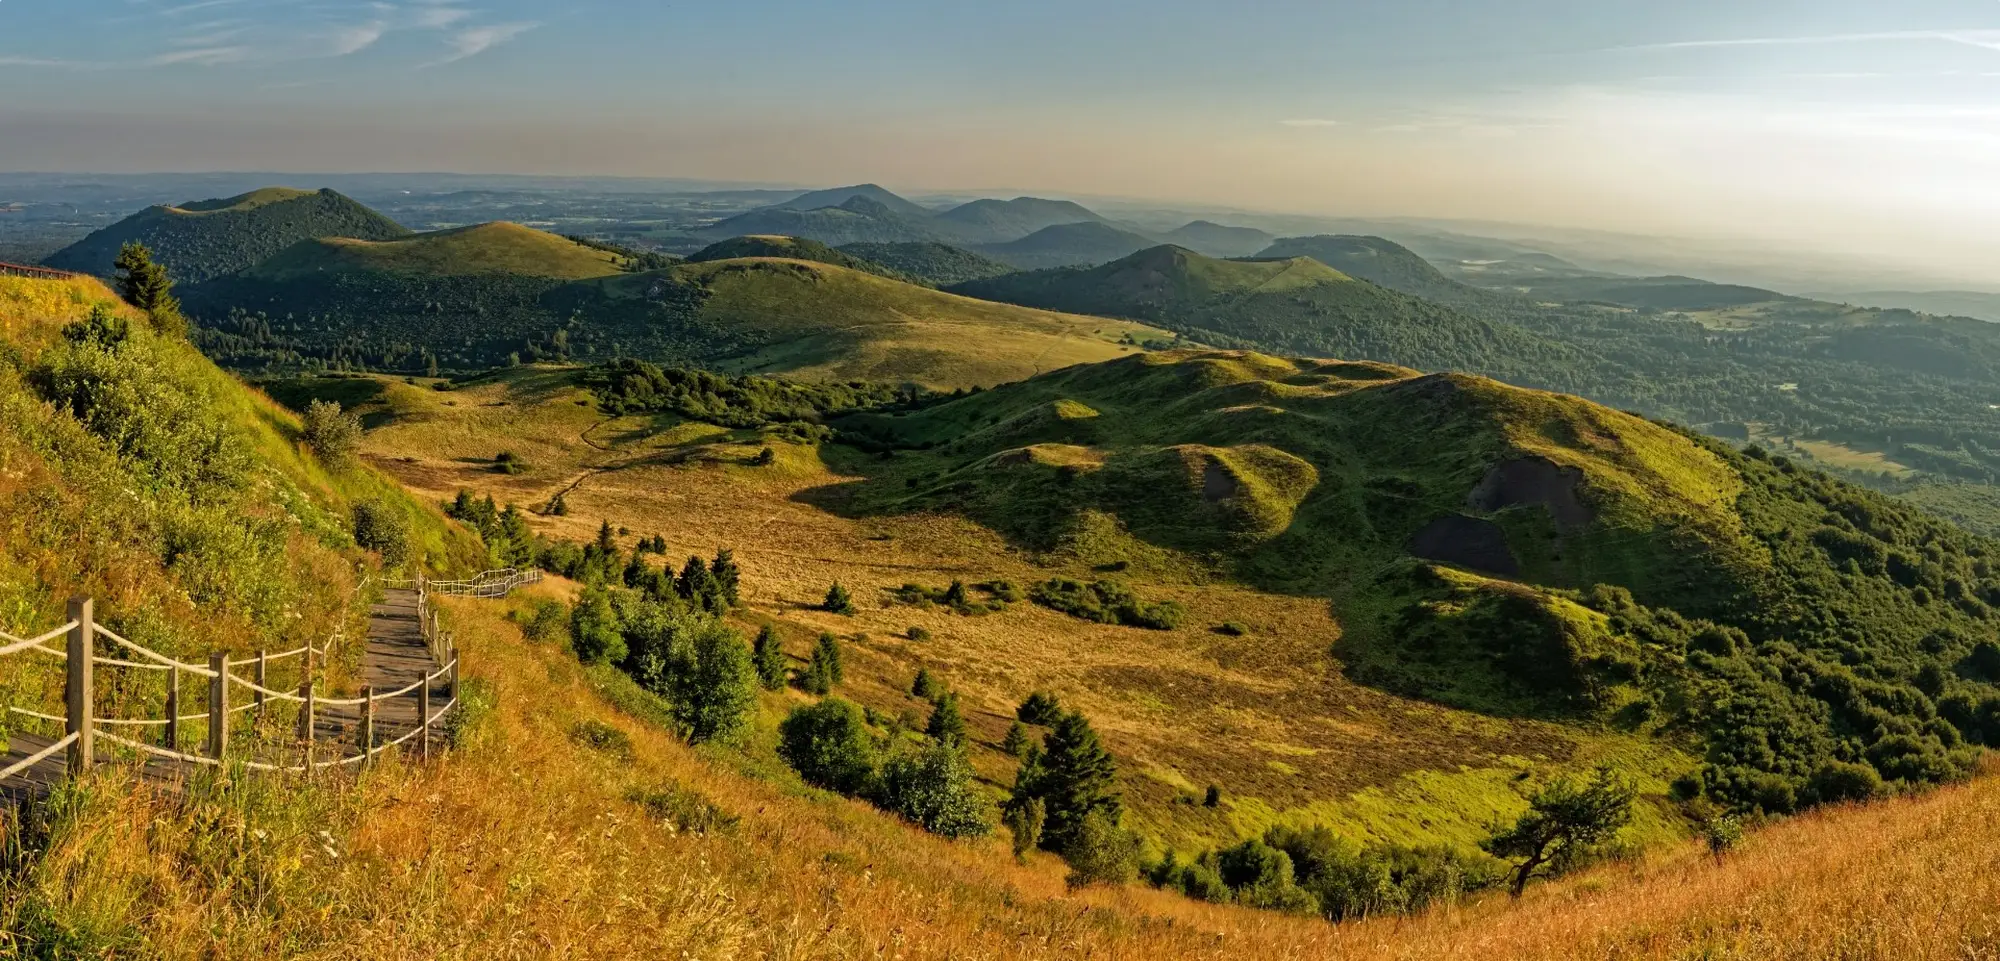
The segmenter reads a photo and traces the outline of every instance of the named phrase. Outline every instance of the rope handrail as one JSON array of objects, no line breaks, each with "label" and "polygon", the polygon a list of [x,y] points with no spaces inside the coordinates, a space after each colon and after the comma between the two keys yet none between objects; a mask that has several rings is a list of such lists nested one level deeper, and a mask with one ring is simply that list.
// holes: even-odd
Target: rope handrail
[{"label": "rope handrail", "polygon": [[[101,626],[97,626],[95,630],[99,635],[141,655],[151,659],[168,668],[176,667],[203,677],[213,678],[217,673],[204,667],[182,662],[154,652],[132,642]],[[106,659],[98,659],[98,663],[107,663]]]},{"label": "rope handrail", "polygon": [[193,755],[149,745],[107,733],[101,733],[97,736],[113,743],[154,755],[186,763],[193,763],[215,767],[221,763],[219,759]]},{"label": "rope handrail", "polygon": [[64,635],[80,625],[73,620],[61,626],[32,639],[22,639],[0,631],[0,642],[8,642],[6,647],[0,647],[0,656],[10,655],[33,648],[41,648],[44,643]]},{"label": "rope handrail", "polygon": [[[332,644],[330,643],[324,647],[315,647],[309,644],[286,652],[274,654],[264,654],[262,658],[266,663],[283,660],[309,652],[320,657],[325,657],[331,652]],[[254,656],[245,658],[226,661],[230,667],[238,667],[256,664],[260,658]]]},{"label": "rope handrail", "polygon": [[0,771],[0,780],[11,778],[31,768],[42,761],[69,747],[78,741],[81,733],[71,733],[39,752]]}]

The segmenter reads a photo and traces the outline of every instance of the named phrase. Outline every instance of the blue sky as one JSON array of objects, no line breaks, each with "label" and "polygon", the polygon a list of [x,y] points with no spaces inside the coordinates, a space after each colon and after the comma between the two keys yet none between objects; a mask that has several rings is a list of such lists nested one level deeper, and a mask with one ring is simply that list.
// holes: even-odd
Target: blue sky
[{"label": "blue sky", "polygon": [[812,183],[876,180],[900,189],[993,188],[1165,198],[1307,212],[1477,217],[1654,231],[1784,238],[1853,247],[1925,244],[1985,264],[2000,246],[2000,1],[1586,0],[1146,0],[609,2],[605,0],[0,0],[0,170],[444,170],[655,175]]}]

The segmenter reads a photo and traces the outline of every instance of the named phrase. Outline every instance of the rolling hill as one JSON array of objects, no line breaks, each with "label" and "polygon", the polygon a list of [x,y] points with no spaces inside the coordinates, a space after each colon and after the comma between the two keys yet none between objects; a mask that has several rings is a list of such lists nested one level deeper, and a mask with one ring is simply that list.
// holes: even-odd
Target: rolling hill
[{"label": "rolling hill", "polygon": [[1090,222],[1104,223],[1106,219],[1077,203],[1020,196],[1011,200],[985,199],[973,201],[936,215],[933,222],[965,242],[984,244],[1006,243],[1023,238],[1049,227]]},{"label": "rolling hill", "polygon": [[315,192],[273,187],[231,198],[165,207],[152,207],[94,233],[45,259],[49,267],[109,277],[121,245],[135,241],[145,244],[180,284],[198,283],[250,267],[303,240],[342,237],[366,240],[389,240],[409,235],[409,230],[330,189]]},{"label": "rolling hill", "polygon": [[1448,302],[1479,298],[1480,291],[1449,279],[1430,263],[1407,248],[1379,237],[1340,235],[1311,236],[1276,240],[1256,255],[1259,259],[1309,257],[1350,275],[1390,289],[1420,297]]},{"label": "rolling hill", "polygon": [[977,246],[975,250],[984,255],[1023,270],[1102,264],[1155,245],[1157,240],[1101,222],[1092,221],[1047,227],[1013,242]]},{"label": "rolling hill", "polygon": [[1171,329],[1207,343],[1253,346],[1271,350],[1392,362],[1430,370],[1472,369],[1528,384],[1549,384],[1547,367],[1568,365],[1578,352],[1510,325],[1488,322],[1451,308],[1358,280],[1312,259],[1224,261],[1172,246],[1161,245],[1094,268],[1034,271],[960,285],[955,290],[972,296],[1030,306],[1136,319]]},{"label": "rolling hill", "polygon": [[940,287],[1003,275],[1015,271],[1011,266],[962,248],[940,243],[869,244],[857,243],[838,248],[843,252],[876,264],[882,265],[925,284]]},{"label": "rolling hill", "polygon": [[825,263],[900,280],[911,279],[898,271],[857,254],[833,248],[813,240],[779,236],[745,236],[718,242],[685,257],[687,263],[697,263],[748,258],[779,258]]},{"label": "rolling hill", "polygon": [[855,194],[835,205],[806,209],[787,207],[763,208],[724,220],[700,231],[703,236],[721,240],[742,236],[780,235],[810,239],[832,246],[861,242],[879,243],[926,242],[947,239],[929,221],[928,213],[912,215],[865,194]]},{"label": "rolling hill", "polygon": [[792,199],[763,209],[805,211],[842,206],[857,198],[884,207],[896,216],[919,220],[928,218],[937,212],[906,199],[876,184],[863,184],[808,192]]},{"label": "rolling hill", "polygon": [[236,367],[299,368],[311,358],[338,369],[462,370],[527,361],[631,356],[672,363],[701,363],[829,378],[907,381],[946,389],[991,385],[1074,363],[1110,358],[1167,335],[1140,324],[986,303],[903,282],[886,270],[813,242],[778,237],[726,240],[690,262],[643,273],[622,272],[616,253],[511,224],[490,224],[381,242],[329,240],[305,241],[251,270],[187,289],[189,312],[205,321],[200,343],[213,355]]},{"label": "rolling hill", "polygon": [[1263,231],[1253,228],[1228,226],[1198,219],[1161,236],[1164,241],[1213,257],[1249,257],[1270,246],[1275,238]]},{"label": "rolling hill", "polygon": [[[2000,596],[1977,575],[1993,545],[1879,495],[1572,397],[1509,387],[1483,378],[1345,361],[1284,360],[1255,354],[1173,351],[1078,367],[901,415],[856,414],[843,427],[900,451],[848,504],[861,515],[962,512],[1025,548],[1105,570],[1127,561],[1134,573],[1193,562],[1268,591],[1330,598],[1343,635],[1333,649],[1348,676],[1390,691],[1502,716],[1604,720],[1672,742],[1692,731],[1708,761],[1685,787],[1736,807],[1777,811],[1842,796],[1821,773],[1863,758],[1884,781],[1938,782],[1973,763],[1961,740],[1987,736],[1973,703],[2000,703],[2000,689],[1963,666]],[[1910,704],[1897,723],[1860,705]],[[1957,705],[1930,712],[1933,697]]]}]

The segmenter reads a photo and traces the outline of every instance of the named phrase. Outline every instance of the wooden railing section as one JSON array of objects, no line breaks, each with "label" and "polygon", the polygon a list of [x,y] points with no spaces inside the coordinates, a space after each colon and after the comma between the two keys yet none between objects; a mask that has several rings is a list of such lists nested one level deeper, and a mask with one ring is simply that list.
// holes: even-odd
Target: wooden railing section
[{"label": "wooden railing section", "polygon": [[77,273],[36,266],[0,262],[0,275],[20,276],[37,279],[66,279],[83,275]]},{"label": "wooden railing section", "polygon": [[[63,752],[70,777],[87,770],[96,762],[99,739],[144,755],[189,765],[218,766],[230,761],[255,771],[298,773],[363,764],[382,753],[416,740],[419,757],[429,758],[432,733],[458,704],[460,658],[429,599],[433,594],[497,598],[518,587],[541,581],[541,572],[488,571],[468,580],[387,582],[415,590],[419,625],[427,649],[441,667],[399,690],[381,693],[364,686],[359,698],[329,699],[317,691],[315,662],[323,663],[331,648],[308,645],[289,651],[232,660],[218,651],[204,665],[184,662],[130,641],[97,622],[94,601],[82,597],[69,602],[67,623],[26,639],[0,632],[0,659],[35,653],[65,660],[65,709],[62,717],[9,705],[8,712],[64,726],[65,736],[39,751],[0,770],[0,782],[13,778]],[[247,711],[263,713],[272,702],[298,706],[297,731],[304,755],[296,764],[231,757],[230,720]],[[96,712],[97,668],[166,672],[165,717],[136,719],[101,717]],[[356,708],[359,713],[358,754],[321,760],[315,758],[315,720],[324,708]],[[375,720],[381,703],[413,694],[418,700],[414,729],[393,740],[378,743]],[[207,681],[206,712],[182,714],[182,677],[188,675]],[[271,687],[271,666],[299,658],[297,691]],[[206,722],[206,738],[200,755],[180,750],[182,724]],[[111,733],[111,729],[160,728],[160,745]],[[100,639],[133,654],[137,660],[101,656],[96,651]],[[432,685],[444,681],[446,703],[434,711],[430,705]],[[238,688],[250,695],[242,705],[230,706]]]}]

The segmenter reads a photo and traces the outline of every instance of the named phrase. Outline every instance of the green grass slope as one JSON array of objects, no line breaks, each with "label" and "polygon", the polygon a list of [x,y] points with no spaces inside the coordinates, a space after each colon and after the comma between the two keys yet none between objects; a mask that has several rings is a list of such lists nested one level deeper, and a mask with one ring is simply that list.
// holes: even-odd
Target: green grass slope
[{"label": "green grass slope", "polygon": [[409,231],[362,205],[331,190],[306,191],[272,187],[235,197],[167,207],[152,207],[91,235],[46,259],[50,267],[109,277],[121,245],[134,241],[146,244],[180,283],[197,283],[245,269],[307,239],[334,237],[387,240],[408,235]]},{"label": "green grass slope", "polygon": [[1961,745],[2000,736],[1983,712],[2000,702],[1980,640],[2000,624],[1990,567],[2000,544],[1965,535],[1912,509],[1767,456],[1750,455],[1584,401],[1465,375],[1427,375],[1386,365],[1177,350],[1066,370],[903,415],[858,415],[842,425],[853,437],[903,451],[845,497],[858,514],[961,512],[1040,554],[1140,577],[1233,577],[1265,590],[1330,597],[1344,635],[1334,651],[1350,677],[1391,691],[1496,715],[1615,727],[1704,752],[1708,763],[1681,790],[1772,813],[1844,796],[1828,765],[1863,764],[1885,781],[1918,785],[1964,774],[1973,758]]},{"label": "green grass slope", "polygon": [[1184,333],[1205,343],[1393,362],[1429,370],[1470,369],[1522,383],[1553,386],[1544,373],[1574,363],[1576,351],[1512,326],[1485,321],[1460,311],[1355,279],[1314,259],[1231,261],[1210,258],[1175,246],[1151,248],[1099,267],[1028,272],[960,285],[953,289],[971,296],[1044,308],[1131,318]]},{"label": "green grass slope", "polygon": [[941,287],[1003,275],[1015,271],[1011,266],[962,248],[942,243],[855,243],[842,246],[841,251],[872,263],[879,264],[924,284]]},{"label": "green grass slope", "polygon": [[334,238],[303,241],[246,272],[246,278],[258,281],[279,281],[349,272],[409,276],[457,277],[479,275],[506,275],[574,281],[617,273],[614,253],[512,223],[490,223],[382,241]]},{"label": "green grass slope", "polygon": [[1107,359],[1136,350],[1130,343],[1163,338],[1164,333],[1138,324],[982,302],[830,264],[769,258],[685,264],[666,271],[630,275],[574,285],[556,303],[615,332],[629,348],[651,356],[703,362],[738,371],[791,374],[814,379],[907,382],[941,389],[993,385],[1073,364]]},{"label": "green grass slope", "polygon": [[[0,629],[23,635],[61,622],[65,597],[94,596],[100,621],[134,641],[196,660],[215,648],[243,653],[360,636],[368,605],[356,585],[381,560],[355,547],[352,518],[355,504],[374,501],[407,518],[411,532],[411,561],[434,571],[476,569],[486,560],[476,537],[446,523],[434,507],[415,502],[392,482],[360,464],[327,465],[302,445],[297,418],[222,372],[184,341],[158,336],[96,281],[39,281],[0,277],[0,422],[0,583]],[[0,695],[7,703],[47,711],[61,703],[61,664],[16,658],[0,676]],[[105,690],[124,716],[159,716],[162,678],[127,678]],[[78,324],[96,308],[123,322],[127,331],[88,336]],[[359,648],[349,642],[336,647],[337,660],[350,665]],[[17,715],[0,726],[26,723]]]}]

